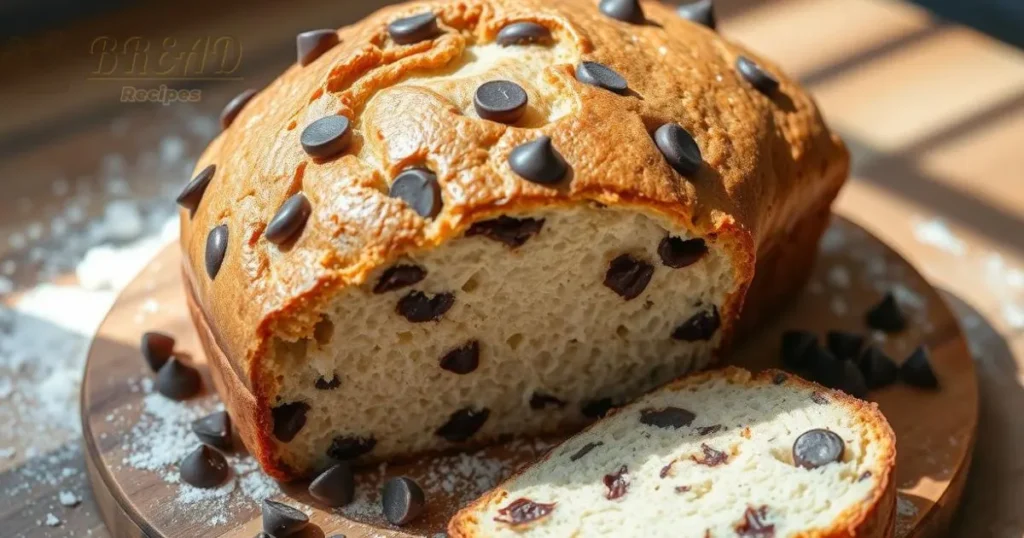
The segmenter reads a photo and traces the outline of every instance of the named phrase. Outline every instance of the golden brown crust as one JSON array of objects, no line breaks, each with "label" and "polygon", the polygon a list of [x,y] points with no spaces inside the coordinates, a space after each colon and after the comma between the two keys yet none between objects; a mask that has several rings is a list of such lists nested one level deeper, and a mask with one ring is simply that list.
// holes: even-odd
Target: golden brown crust
[{"label": "golden brown crust", "polygon": [[[288,474],[277,466],[268,440],[269,408],[263,404],[272,390],[259,375],[270,337],[300,338],[310,336],[321,306],[341,288],[362,283],[373,270],[411,251],[430,249],[461,236],[471,223],[496,214],[591,202],[636,208],[719,244],[731,255],[741,289],[722,306],[723,325],[732,331],[760,253],[778,250],[805,215],[828,207],[848,173],[846,148],[827,130],[810,97],[772,64],[675,15],[671,9],[653,1],[643,3],[649,24],[631,25],[602,16],[593,0],[449,0],[388,7],[339,32],[340,44],[306,67],[293,66],[253,98],[199,159],[197,171],[215,163],[217,171],[194,216],[182,211],[181,239],[186,279],[212,331],[206,351],[226,357],[220,365],[240,380],[233,390],[250,391],[256,406],[230,410],[233,416],[251,413],[256,432],[244,440],[276,477]],[[577,82],[570,63],[545,66],[544,80],[576,106],[572,113],[536,128],[511,127],[462,115],[451,100],[429,90],[393,85],[407,77],[440,72],[460,61],[469,45],[490,43],[507,22],[531,19],[550,28],[576,59],[595,60],[615,68],[630,83],[631,95],[622,96]],[[549,135],[572,169],[569,179],[555,188],[529,183],[511,172],[506,160],[511,149],[542,134]],[[430,222],[386,194],[388,181],[409,164],[429,163],[443,188],[444,210]],[[350,117],[355,127],[352,148],[340,157],[320,162],[305,155],[297,139],[304,126],[328,113]],[[705,163],[696,177],[683,178],[668,165],[651,140],[651,133],[665,122],[678,122],[696,137]],[[314,211],[298,241],[283,248],[268,243],[261,232],[284,199],[301,190],[310,199]],[[406,46],[391,44],[384,29],[389,21],[428,9],[437,13],[444,33],[435,39]],[[741,79],[732,65],[741,53],[758,61],[781,80],[779,95],[771,100]],[[225,222],[229,228],[227,255],[216,279],[208,279],[203,263],[208,231]],[[450,91],[460,95],[475,88],[452,83]],[[783,281],[799,282],[799,273]]]}]

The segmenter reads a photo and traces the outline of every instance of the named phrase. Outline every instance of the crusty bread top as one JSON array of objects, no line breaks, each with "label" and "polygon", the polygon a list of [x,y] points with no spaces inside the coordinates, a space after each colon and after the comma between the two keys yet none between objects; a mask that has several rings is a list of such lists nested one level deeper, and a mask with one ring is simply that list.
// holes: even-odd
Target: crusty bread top
[{"label": "crusty bread top", "polygon": [[[257,94],[203,154],[195,170],[216,164],[216,174],[193,216],[182,210],[182,242],[186,274],[235,368],[248,380],[254,357],[260,356],[270,334],[293,338],[310,336],[319,306],[340,287],[361,283],[375,269],[407,252],[430,248],[462,234],[472,222],[501,213],[523,212],[532,207],[588,202],[631,206],[664,219],[666,227],[716,239],[736,256],[739,275],[752,275],[753,253],[785,228],[810,201],[836,191],[846,175],[848,158],[841,142],[827,130],[810,97],[773,65],[655,2],[643,2],[646,24],[625,23],[601,14],[594,0],[451,0],[411,3],[387,8],[338,32],[340,43],[306,66],[295,65]],[[566,180],[552,187],[527,182],[510,170],[507,160],[511,148],[542,135],[548,135],[571,168]],[[479,119],[472,107],[472,94],[480,83],[497,79],[515,80],[529,92],[531,111],[518,127]],[[437,218],[427,220],[387,193],[389,183],[403,168],[425,163],[438,175],[444,206]],[[304,127],[322,116],[340,114],[353,121],[353,144],[340,156],[318,162],[304,152],[298,139]],[[695,177],[683,177],[668,165],[652,140],[653,130],[668,122],[679,123],[697,139],[704,163]],[[298,241],[280,248],[262,236],[267,223],[285,200],[301,190],[311,202],[313,211]],[[443,32],[434,39],[402,46],[388,38],[388,22],[428,10],[436,13]],[[555,44],[500,48],[493,43],[498,30],[514,21],[535,21],[553,30]],[[610,65],[626,79],[631,91],[624,96],[576,81],[575,66],[584,59]],[[752,87],[734,69],[739,53],[752,58],[782,82],[772,99]],[[215,280],[208,277],[203,264],[209,230],[225,223],[229,231],[225,260]]]}]

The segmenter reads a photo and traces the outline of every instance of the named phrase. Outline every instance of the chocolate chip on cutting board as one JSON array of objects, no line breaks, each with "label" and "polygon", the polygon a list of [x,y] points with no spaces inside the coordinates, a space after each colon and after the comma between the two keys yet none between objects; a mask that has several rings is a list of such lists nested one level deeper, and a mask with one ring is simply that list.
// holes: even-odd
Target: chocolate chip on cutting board
[{"label": "chocolate chip on cutting board", "polygon": [[411,291],[399,301],[395,310],[410,322],[419,323],[439,320],[454,304],[454,295],[450,293],[440,293],[431,297],[420,291]]},{"label": "chocolate chip on cutting board", "polygon": [[935,389],[939,387],[939,382],[931,366],[930,362],[928,350],[923,344],[913,351],[909,357],[900,365],[900,377],[903,382],[909,385],[921,388],[931,389]]},{"label": "chocolate chip on cutting board", "polygon": [[604,279],[604,285],[626,300],[634,299],[642,293],[649,283],[652,277],[654,269],[652,265],[629,254],[622,254],[611,261]]},{"label": "chocolate chip on cutting board", "polygon": [[523,21],[509,24],[502,28],[498,33],[496,37],[496,41],[499,45],[504,46],[534,44],[536,43],[543,44],[551,41],[551,32],[546,27],[533,22]]},{"label": "chocolate chip on cutting board", "polygon": [[673,339],[690,342],[702,341],[706,341],[711,339],[720,326],[721,320],[716,306],[712,306],[711,310],[706,310],[693,315],[686,321],[674,329],[671,335]]},{"label": "chocolate chip on cutting board", "polygon": [[223,454],[216,449],[206,444],[202,444],[182,460],[179,466],[180,477],[182,481],[195,487],[207,489],[216,487],[224,483],[229,474],[229,468],[226,459]]},{"label": "chocolate chip on cutting board", "polygon": [[678,269],[687,267],[699,261],[707,254],[708,250],[704,240],[699,238],[689,239],[685,240],[679,237],[667,236],[659,242],[658,252],[663,264],[669,267]]},{"label": "chocolate chip on cutting board", "polygon": [[892,292],[887,292],[881,301],[871,308],[865,315],[865,320],[868,326],[874,329],[890,333],[895,333],[903,331],[907,325],[907,321],[895,297]]},{"label": "chocolate chip on cutting board", "polygon": [[355,459],[372,451],[378,441],[373,437],[345,436],[338,436],[333,439],[331,444],[326,452],[329,457],[335,460],[342,461],[347,461]]},{"label": "chocolate chip on cutting board", "polygon": [[200,392],[202,385],[201,375],[196,369],[182,362],[179,358],[172,356],[160,369],[157,373],[154,385],[162,395],[175,400],[182,400],[192,397]]},{"label": "chocolate chip on cutting board", "polygon": [[641,409],[639,421],[645,425],[661,428],[668,428],[677,429],[681,427],[689,426],[696,417],[695,414],[683,408],[670,406],[660,409]]},{"label": "chocolate chip on cutting board", "polygon": [[465,344],[446,353],[440,360],[439,365],[443,369],[453,373],[463,375],[468,374],[476,370],[479,364],[480,347],[479,342],[475,340],[471,340]]},{"label": "chocolate chip on cutting board", "polygon": [[393,525],[405,525],[413,521],[422,513],[426,503],[423,490],[413,479],[404,476],[390,478],[382,488],[381,499],[382,507],[385,518]]},{"label": "chocolate chip on cutting board", "polygon": [[861,335],[843,331],[833,330],[826,333],[826,344],[829,350],[838,358],[842,360],[851,360],[858,357],[865,343],[865,338]]},{"label": "chocolate chip on cutting board", "polygon": [[309,518],[305,513],[291,506],[267,499],[262,502],[262,523],[264,531],[275,538],[287,537],[297,533],[307,527],[309,523]]},{"label": "chocolate chip on cutting board", "polygon": [[302,430],[306,423],[306,415],[310,408],[308,404],[304,402],[293,402],[275,406],[271,411],[273,422],[273,434],[279,441],[287,443],[293,440],[298,433]]},{"label": "chocolate chip on cutting board", "polygon": [[193,432],[201,442],[222,449],[228,450],[232,448],[231,421],[227,411],[218,411],[196,420],[191,423],[191,428]]},{"label": "chocolate chip on cutting board", "polygon": [[330,467],[313,480],[308,487],[309,494],[320,503],[325,506],[333,508],[344,506],[350,503],[354,497],[355,485],[353,472],[349,463],[343,462]]},{"label": "chocolate chip on cutting board", "polygon": [[795,465],[807,469],[814,469],[832,463],[841,461],[845,447],[843,440],[839,435],[831,431],[823,429],[812,429],[800,435],[795,441],[792,448],[792,453]]},{"label": "chocolate chip on cutting board", "polygon": [[451,414],[447,422],[435,431],[435,434],[451,442],[462,442],[467,440],[483,426],[490,414],[490,410],[486,408],[477,409],[471,407],[467,407]]},{"label": "chocolate chip on cutting board", "polygon": [[500,242],[513,249],[520,247],[529,239],[540,232],[544,224],[544,219],[524,218],[513,218],[502,215],[494,219],[476,222],[470,226],[466,233],[467,237],[480,235],[492,240]]},{"label": "chocolate chip on cutting board", "polygon": [[818,339],[817,335],[809,331],[799,330],[788,330],[783,333],[781,339],[781,358],[782,362],[787,368],[796,369],[802,369],[810,367],[814,356],[814,350],[818,345]]},{"label": "chocolate chip on cutting board", "polygon": [[176,341],[173,337],[165,333],[154,331],[150,331],[143,334],[141,338],[140,347],[143,357],[153,372],[157,372],[172,357]]},{"label": "chocolate chip on cutting board", "polygon": [[408,265],[400,264],[389,268],[383,272],[377,283],[373,289],[373,293],[378,294],[403,288],[417,283],[423,280],[427,274],[427,270],[415,265]]}]

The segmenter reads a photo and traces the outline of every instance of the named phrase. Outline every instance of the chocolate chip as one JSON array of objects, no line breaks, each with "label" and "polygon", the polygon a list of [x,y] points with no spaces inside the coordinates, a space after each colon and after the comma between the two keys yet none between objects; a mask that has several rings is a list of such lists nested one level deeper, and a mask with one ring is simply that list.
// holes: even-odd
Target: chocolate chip
[{"label": "chocolate chip", "polygon": [[838,388],[843,382],[843,372],[844,374],[843,362],[837,358],[828,350],[818,347],[816,347],[810,351],[809,366],[808,368],[813,381],[830,388]]},{"label": "chocolate chip", "polygon": [[538,410],[542,410],[550,407],[555,408],[563,408],[566,406],[566,402],[552,395],[539,392],[534,392],[531,397],[529,403],[531,409]]},{"label": "chocolate chip", "polygon": [[685,485],[680,485],[682,486],[677,486],[674,488],[675,492],[680,493],[685,493],[690,491],[692,487]]},{"label": "chocolate chip", "polygon": [[691,460],[699,464],[714,467],[727,462],[728,460],[728,455],[724,452],[717,450],[702,442],[701,446],[702,456],[691,456]]},{"label": "chocolate chip", "polygon": [[288,241],[303,228],[312,210],[310,203],[304,194],[300,192],[288,198],[281,206],[265,228],[265,237],[272,243],[280,245]]},{"label": "chocolate chip", "polygon": [[711,339],[720,326],[721,320],[716,306],[712,306],[711,311],[703,311],[693,315],[686,321],[674,329],[671,335],[673,339],[690,342],[701,341],[706,341]]},{"label": "chocolate chip", "polygon": [[704,240],[699,238],[685,240],[679,237],[667,236],[659,242],[658,253],[664,265],[673,268],[683,268],[691,265],[697,262],[707,254],[708,250]]},{"label": "chocolate chip", "polygon": [[645,425],[661,428],[670,428],[677,429],[685,426],[689,426],[696,417],[694,413],[682,408],[669,406],[661,409],[643,409],[640,413],[640,422]]},{"label": "chocolate chip", "polygon": [[201,374],[194,368],[185,364],[176,357],[172,356],[160,369],[156,375],[155,386],[162,395],[175,400],[182,400],[192,397],[200,392],[202,385]]},{"label": "chocolate chip", "polygon": [[870,344],[861,354],[857,361],[857,364],[865,379],[868,389],[878,389],[889,385],[893,383],[898,379],[899,373],[899,368],[894,361],[876,346]]},{"label": "chocolate chip", "polygon": [[297,61],[300,66],[305,66],[311,63],[327,51],[337,45],[340,41],[336,31],[332,29],[321,29],[303,32],[297,35],[296,39],[297,51]]},{"label": "chocolate chip", "polygon": [[142,334],[140,347],[143,356],[152,371],[157,372],[169,360],[173,353],[175,344],[175,340],[172,336],[161,332],[151,331]]},{"label": "chocolate chip", "polygon": [[435,14],[431,12],[427,12],[396,20],[390,23],[387,28],[389,34],[392,40],[396,43],[402,45],[412,44],[435,37],[440,32]]},{"label": "chocolate chip", "polygon": [[738,536],[760,538],[772,538],[775,534],[775,525],[766,523],[767,517],[767,506],[763,505],[756,509],[752,507],[748,506],[744,513],[743,520],[738,523],[733,527]]},{"label": "chocolate chip", "polygon": [[676,12],[680,17],[705,26],[712,29],[716,29],[716,18],[714,12],[712,0],[698,0],[683,4],[677,7]]},{"label": "chocolate chip", "polygon": [[190,211],[190,215],[195,213],[202,199],[205,192],[216,172],[216,165],[212,164],[206,167],[201,171],[191,180],[185,186],[176,199],[176,204]]},{"label": "chocolate chip", "polygon": [[787,374],[780,372],[778,372],[773,375],[772,383],[776,385],[780,385],[784,383],[788,378]]},{"label": "chocolate chip", "polygon": [[227,479],[229,472],[228,464],[224,455],[214,448],[206,444],[202,444],[182,460],[179,466],[180,477],[182,481],[195,487],[207,489],[219,486]]},{"label": "chocolate chip", "polygon": [[818,339],[817,335],[809,331],[799,330],[787,330],[782,334],[781,341],[781,359],[783,364],[787,367],[793,369],[802,369],[810,367],[814,357],[813,350],[818,347]]},{"label": "chocolate chip", "polygon": [[603,445],[603,442],[589,442],[568,458],[573,462],[577,461],[599,446]]},{"label": "chocolate chip", "polygon": [[498,515],[494,517],[494,521],[508,524],[513,526],[517,526],[536,521],[547,516],[554,510],[556,503],[538,503],[526,498],[519,498],[512,502],[507,506],[498,510]]},{"label": "chocolate chip", "polygon": [[825,405],[829,404],[829,401],[825,395],[817,391],[813,391],[810,397],[811,401],[819,405]]},{"label": "chocolate chip", "polygon": [[668,123],[659,127],[654,134],[654,142],[670,166],[683,176],[692,176],[698,172],[702,163],[701,151],[692,135],[680,125],[675,123]]},{"label": "chocolate chip", "polygon": [[443,205],[441,187],[434,172],[419,167],[406,169],[397,176],[392,183],[389,190],[389,197],[403,200],[409,207],[422,217],[427,218],[434,218],[441,210]]},{"label": "chocolate chip", "polygon": [[840,383],[836,388],[854,397],[863,399],[867,396],[868,388],[866,381],[859,367],[855,361],[841,361],[841,368],[842,374]]},{"label": "chocolate chip", "polygon": [[382,490],[381,498],[383,513],[386,519],[393,525],[405,525],[416,519],[422,513],[426,503],[423,490],[413,479],[404,477],[393,477],[386,482]]},{"label": "chocolate chip", "polygon": [[602,418],[613,408],[613,402],[611,398],[601,398],[586,402],[581,406],[581,411],[584,416],[590,418]]},{"label": "chocolate chip", "polygon": [[344,506],[350,503],[354,497],[355,483],[351,466],[347,462],[333,465],[322,473],[309,484],[308,491],[312,497],[325,506],[333,508]]},{"label": "chocolate chip", "polygon": [[477,88],[474,97],[474,106],[477,113],[482,119],[508,124],[513,124],[521,118],[526,110],[528,97],[524,89],[516,83],[505,80],[497,80],[484,83]]},{"label": "chocolate chip", "polygon": [[638,0],[601,0],[599,4],[599,9],[604,15],[620,21],[636,24],[640,24],[644,23],[646,19]]},{"label": "chocolate chip", "polygon": [[332,390],[340,386],[341,381],[338,375],[334,374],[332,378],[328,380],[321,376],[315,381],[314,386],[317,390]]},{"label": "chocolate chip", "polygon": [[351,141],[351,128],[349,119],[343,116],[335,115],[329,115],[321,118],[309,124],[302,132],[300,136],[300,143],[307,154],[318,159],[326,159],[332,157],[345,150]]},{"label": "chocolate chip", "polygon": [[304,529],[309,523],[309,517],[301,511],[285,504],[267,499],[262,502],[262,522],[264,531],[276,538],[288,537]]},{"label": "chocolate chip", "polygon": [[462,442],[467,440],[481,428],[489,417],[490,410],[486,408],[479,409],[469,408],[465,408],[451,414],[447,422],[435,431],[435,434],[451,442]]},{"label": "chocolate chip", "polygon": [[564,159],[553,146],[551,138],[547,136],[540,136],[534,140],[519,145],[510,152],[508,158],[509,165],[514,172],[525,179],[534,183],[543,184],[553,184],[561,181],[568,171],[568,165]]},{"label": "chocolate chip", "polygon": [[426,277],[427,271],[419,266],[411,265],[396,265],[384,271],[374,288],[373,293],[378,294],[403,288],[412,285],[421,281]]},{"label": "chocolate chip", "polygon": [[714,424],[716,425],[704,426],[696,428],[699,435],[703,436],[710,435],[722,430],[723,426],[720,424]]},{"label": "chocolate chip", "polygon": [[746,80],[756,89],[769,97],[773,96],[779,87],[779,83],[778,79],[760,67],[758,64],[744,56],[739,56],[736,61],[736,68],[745,80]]},{"label": "chocolate chip", "polygon": [[219,271],[223,262],[226,252],[228,246],[229,232],[227,224],[222,224],[210,230],[208,236],[205,251],[205,267],[208,275],[211,279],[215,278]]},{"label": "chocolate chip", "polygon": [[628,91],[628,83],[619,73],[607,66],[598,62],[584,61],[576,67],[576,77],[580,82],[619,94],[626,94]]},{"label": "chocolate chip", "polygon": [[858,481],[863,481],[871,477],[872,476],[872,472],[870,470],[866,470],[868,471],[865,471],[859,476]]},{"label": "chocolate chip", "polygon": [[630,300],[639,296],[647,286],[653,274],[654,269],[652,265],[627,254],[622,254],[611,261],[604,279],[604,285],[626,300]]},{"label": "chocolate chip", "polygon": [[191,423],[191,428],[194,433],[199,439],[203,443],[226,450],[232,448],[231,422],[227,411],[218,411],[196,420]]},{"label": "chocolate chip", "polygon": [[293,440],[298,433],[302,430],[306,423],[306,415],[311,406],[304,402],[293,402],[276,406],[271,410],[273,421],[273,435],[280,441],[287,443]]},{"label": "chocolate chip", "polygon": [[626,465],[622,465],[615,473],[604,475],[603,482],[607,489],[606,496],[607,500],[612,500],[617,499],[623,496],[628,492],[629,480],[628,470]]},{"label": "chocolate chip", "polygon": [[237,116],[246,105],[257,93],[255,89],[247,89],[239,94],[227,103],[220,114],[220,122],[222,129],[227,129],[233,122]]},{"label": "chocolate chip", "polygon": [[479,362],[479,342],[475,340],[471,340],[465,344],[446,353],[440,360],[440,367],[445,370],[458,374],[463,375],[470,373],[477,369]]},{"label": "chocolate chip", "polygon": [[815,469],[828,464],[841,461],[845,447],[843,440],[839,435],[831,431],[823,429],[812,429],[800,435],[795,441],[792,448],[792,454],[795,465],[807,469]]},{"label": "chocolate chip", "polygon": [[896,333],[904,330],[907,325],[907,321],[896,299],[892,293],[888,291],[885,295],[882,300],[868,311],[865,316],[865,320],[869,327],[889,333]]},{"label": "chocolate chip", "polygon": [[829,331],[826,335],[826,344],[829,350],[838,358],[842,360],[848,360],[856,358],[859,355],[864,344],[864,337],[858,334],[841,331]]},{"label": "chocolate chip", "polygon": [[471,225],[466,233],[466,237],[480,235],[502,243],[513,249],[522,245],[529,239],[540,232],[544,224],[544,219],[522,218],[523,219],[513,218],[502,215],[495,219],[477,222]]},{"label": "chocolate chip", "polygon": [[662,467],[659,472],[659,478],[666,478],[671,471],[676,461],[677,460],[673,459],[667,464]]},{"label": "chocolate chip", "polygon": [[939,383],[930,364],[929,357],[929,353],[926,347],[922,345],[915,349],[900,367],[900,378],[909,385],[921,388],[933,389],[938,388]]},{"label": "chocolate chip", "polygon": [[521,45],[536,43],[546,43],[551,41],[551,32],[545,27],[537,23],[524,21],[508,24],[499,31],[496,38],[497,43],[502,46]]},{"label": "chocolate chip", "polygon": [[327,451],[327,455],[331,458],[340,461],[346,461],[355,459],[372,451],[378,441],[373,437],[339,436],[333,439],[331,444]]},{"label": "chocolate chip", "polygon": [[412,291],[399,300],[396,311],[410,322],[418,323],[438,320],[454,305],[454,295],[450,293],[441,293],[429,298],[425,293],[418,291]]}]

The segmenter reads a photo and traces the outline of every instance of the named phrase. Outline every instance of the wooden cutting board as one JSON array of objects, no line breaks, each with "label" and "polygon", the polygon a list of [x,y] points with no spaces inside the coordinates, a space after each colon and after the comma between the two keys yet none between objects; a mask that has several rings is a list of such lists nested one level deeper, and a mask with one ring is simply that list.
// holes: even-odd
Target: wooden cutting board
[{"label": "wooden cutting board", "polygon": [[[178,406],[147,392],[149,375],[138,351],[138,340],[145,330],[162,330],[177,336],[179,349],[187,353],[204,369],[205,358],[188,318],[179,271],[179,254],[177,244],[169,246],[126,288],[99,329],[89,355],[82,390],[81,412],[90,477],[104,520],[115,537],[216,536],[253,538],[260,529],[259,499],[269,494],[284,502],[310,509],[313,525],[303,536],[330,536],[341,532],[349,538],[377,537],[436,536],[457,508],[518,466],[543,452],[554,440],[518,440],[473,454],[430,457],[410,463],[364,470],[360,475],[356,503],[341,512],[316,509],[302,484],[277,485],[264,476],[245,452],[230,454],[234,476],[227,486],[213,491],[201,491],[174,483],[178,474],[172,461],[197,443],[188,431],[188,420],[217,406],[217,397],[207,376],[205,395]],[[795,304],[767,327],[743,343],[730,361],[756,370],[778,365],[779,333],[790,327],[824,332],[830,328],[866,332],[862,314],[887,290],[893,289],[913,320],[906,332],[880,343],[898,363],[922,342],[930,348],[932,362],[943,388],[930,392],[899,385],[871,393],[896,432],[898,453],[896,478],[899,494],[895,536],[921,538],[941,535],[954,512],[964,485],[977,431],[978,395],[974,364],[959,325],[939,294],[895,252],[851,222],[838,217],[824,240],[814,279]],[[383,523],[375,496],[382,478],[398,475],[412,476],[427,487],[427,516],[400,530]]]}]

